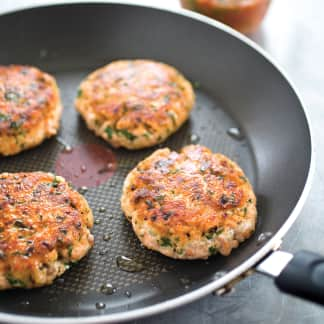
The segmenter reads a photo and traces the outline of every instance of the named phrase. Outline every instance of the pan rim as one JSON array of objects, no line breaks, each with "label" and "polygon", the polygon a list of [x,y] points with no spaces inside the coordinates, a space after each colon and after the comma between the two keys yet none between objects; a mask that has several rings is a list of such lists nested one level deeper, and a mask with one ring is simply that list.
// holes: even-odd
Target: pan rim
[{"label": "pan rim", "polygon": [[194,301],[222,287],[251,268],[275,248],[293,224],[299,215],[305,203],[311,188],[315,172],[315,157],[314,138],[310,120],[306,107],[302,99],[298,93],[295,85],[287,75],[284,69],[262,48],[247,37],[231,28],[217,21],[194,12],[187,10],[161,7],[153,4],[148,5],[136,4],[132,3],[127,0],[100,0],[92,1],[70,0],[47,0],[37,5],[24,5],[14,9],[2,11],[0,16],[27,10],[44,7],[83,5],[96,5],[100,4],[117,5],[121,5],[154,9],[168,12],[193,19],[211,26],[220,30],[232,36],[247,45],[263,57],[285,80],[292,91],[300,103],[306,122],[309,134],[311,154],[308,172],[305,184],[301,194],[294,208],[282,226],[270,240],[254,254],[244,262],[221,278],[193,291],[160,303],[133,310],[109,314],[85,316],[81,318],[73,316],[69,317],[57,317],[51,318],[47,317],[24,315],[16,315],[0,312],[0,321],[8,323],[41,324],[41,323],[58,324],[71,324],[76,322],[81,323],[108,323],[123,322],[146,317],[174,309]]}]

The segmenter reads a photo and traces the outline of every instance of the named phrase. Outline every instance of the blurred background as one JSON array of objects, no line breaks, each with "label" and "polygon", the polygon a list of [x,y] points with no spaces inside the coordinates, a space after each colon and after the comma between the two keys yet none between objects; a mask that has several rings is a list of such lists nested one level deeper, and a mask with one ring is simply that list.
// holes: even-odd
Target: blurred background
[{"label": "blurred background", "polygon": [[[267,13],[261,26],[248,36],[266,50],[279,66],[283,68],[298,90],[304,102],[312,123],[317,156],[316,160],[317,168],[312,190],[304,208],[299,218],[284,239],[283,249],[292,252],[302,249],[308,249],[324,255],[324,219],[323,215],[324,205],[323,201],[324,193],[324,156],[322,147],[324,135],[324,99],[323,95],[324,87],[324,75],[323,68],[324,46],[323,38],[324,22],[322,15],[324,4],[323,0],[272,0]],[[139,321],[137,323],[199,323],[203,324],[208,323],[238,323],[259,324],[266,323],[293,324],[297,323],[308,324],[324,324],[324,309],[319,306],[288,296],[279,293],[270,279],[259,275],[255,275],[237,285],[235,291],[223,297],[208,296],[192,304],[170,312]],[[43,0],[0,0],[0,12],[48,2]],[[127,3],[134,3],[176,9],[181,9],[180,1],[174,0],[128,0]],[[184,1],[185,2],[207,4],[213,2],[209,0],[193,1]],[[237,0],[218,0],[213,3],[237,2]],[[66,1],[60,0],[50,2],[61,3]],[[124,2],[120,0],[110,2]],[[84,2],[80,0],[72,2]]]}]

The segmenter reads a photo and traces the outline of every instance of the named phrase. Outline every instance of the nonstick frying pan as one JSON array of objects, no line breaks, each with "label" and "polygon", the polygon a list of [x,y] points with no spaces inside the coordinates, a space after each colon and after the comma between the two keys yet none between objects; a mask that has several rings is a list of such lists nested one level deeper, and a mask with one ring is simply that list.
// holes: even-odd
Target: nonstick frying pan
[{"label": "nonstick frying pan", "polygon": [[[193,134],[200,138],[200,143],[229,156],[240,164],[253,184],[258,200],[259,218],[255,234],[228,257],[216,256],[206,261],[179,261],[170,259],[142,247],[121,212],[119,202],[123,180],[130,169],[157,148],[131,152],[121,149],[115,150],[118,161],[118,169],[115,175],[100,187],[88,189],[85,195],[100,223],[94,226],[95,246],[89,256],[73,267],[51,286],[32,290],[18,290],[1,292],[0,317],[1,322],[22,323],[72,323],[77,322],[108,323],[133,319],[168,310],[192,301],[224,286],[259,263],[257,269],[276,276],[288,264],[275,281],[281,289],[323,303],[320,279],[323,269],[320,257],[306,252],[292,256],[283,252],[273,252],[299,213],[310,187],[310,179],[314,169],[311,135],[308,121],[302,104],[291,84],[265,53],[247,39],[229,28],[194,13],[169,11],[140,6],[111,3],[85,3],[40,7],[5,14],[0,17],[0,64],[25,64],[34,65],[55,75],[60,86],[64,109],[60,134],[40,146],[13,157],[0,158],[0,170],[10,172],[44,170],[53,171],[56,158],[65,143],[73,146],[83,143],[96,143],[109,146],[89,131],[74,109],[73,104],[79,82],[92,70],[116,59],[125,58],[147,58],[163,61],[176,67],[200,87],[196,89],[197,103],[189,121],[162,146],[178,149],[191,142]],[[116,266],[116,256],[128,256],[145,267],[141,272],[126,272]],[[107,282],[117,288],[112,295],[102,293],[99,288]],[[239,128],[242,136],[229,136],[229,128]],[[111,236],[110,242],[101,239],[106,233]],[[106,207],[105,214],[98,211],[100,206]]]}]

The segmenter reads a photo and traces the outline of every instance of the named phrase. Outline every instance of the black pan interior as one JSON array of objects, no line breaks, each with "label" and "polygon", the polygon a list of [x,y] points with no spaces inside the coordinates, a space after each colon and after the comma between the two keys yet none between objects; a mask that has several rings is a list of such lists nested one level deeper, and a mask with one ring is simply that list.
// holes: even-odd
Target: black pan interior
[{"label": "black pan interior", "polygon": [[[92,70],[116,59],[125,58],[148,58],[162,61],[175,66],[191,80],[199,83],[196,107],[189,121],[163,145],[177,149],[189,143],[192,134],[198,135],[201,143],[238,161],[253,183],[258,199],[259,221],[255,235],[227,258],[216,256],[207,261],[183,262],[172,260],[142,248],[120,210],[119,198],[124,177],[132,167],[156,148],[132,152],[124,150],[115,150],[119,164],[118,172],[107,183],[89,191],[85,194],[100,224],[94,227],[96,243],[89,256],[76,265],[52,286],[28,291],[13,291],[1,292],[0,312],[48,317],[59,316],[83,316],[109,314],[155,304],[190,292],[211,282],[236,267],[260,249],[257,239],[262,232],[276,233],[287,219],[298,200],[306,181],[311,157],[310,134],[301,104],[286,80],[271,63],[251,47],[229,34],[203,22],[169,12],[135,6],[112,4],[76,4],[38,8],[0,16],[0,64],[30,64],[54,74],[57,78],[65,108],[59,138],[72,146],[81,143],[98,143],[108,145],[88,131],[74,109],[73,102],[79,82]],[[63,147],[59,140],[53,138],[34,149],[11,158],[0,158],[0,170],[13,172],[39,170],[52,171],[57,154]],[[119,254],[134,258],[145,265],[143,272],[133,273],[125,272],[117,268],[115,259]],[[240,127],[245,137],[238,141],[226,134],[230,127]],[[118,289],[113,295],[105,295],[100,292],[100,285],[109,282]],[[106,308],[99,310],[94,305],[98,302],[106,303]],[[101,240],[104,234],[110,234],[112,238],[109,242]],[[107,212],[99,213],[100,206],[107,207]]]}]

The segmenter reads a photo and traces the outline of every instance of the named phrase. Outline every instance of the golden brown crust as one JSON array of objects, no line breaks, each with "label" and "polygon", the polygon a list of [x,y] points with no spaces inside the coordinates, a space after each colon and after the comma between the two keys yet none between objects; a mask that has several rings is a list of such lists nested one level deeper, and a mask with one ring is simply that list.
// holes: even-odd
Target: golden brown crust
[{"label": "golden brown crust", "polygon": [[85,199],[77,192],[71,189],[66,181],[62,178],[49,173],[35,172],[31,173],[0,173],[0,290],[18,287],[27,288],[38,287],[49,284],[69,267],[69,262],[75,262],[82,258],[93,245],[93,238],[89,230],[93,224],[93,218],[92,213]]},{"label": "golden brown crust", "polygon": [[191,145],[182,149],[180,153],[172,152],[168,149],[161,149],[156,151],[130,172],[125,181],[121,201],[122,209],[132,224],[135,232],[144,245],[171,257],[185,259],[206,258],[210,255],[219,252],[224,255],[228,255],[234,247],[251,235],[255,228],[256,216],[256,199],[251,186],[248,180],[238,165],[223,155],[213,153],[205,147],[197,145]]},{"label": "golden brown crust", "polygon": [[125,147],[129,149],[137,149],[152,146],[163,141],[180,127],[187,119],[194,104],[194,94],[191,84],[174,68],[166,64],[147,60],[123,60],[113,62],[93,72],[81,83],[78,96],[75,102],[76,107],[86,121],[88,127],[115,147]]},{"label": "golden brown crust", "polygon": [[10,155],[18,153],[23,150],[33,147],[39,144],[46,138],[55,135],[58,129],[62,108],[60,100],[58,88],[54,78],[34,67],[14,65],[0,67],[0,154],[5,155]]}]

